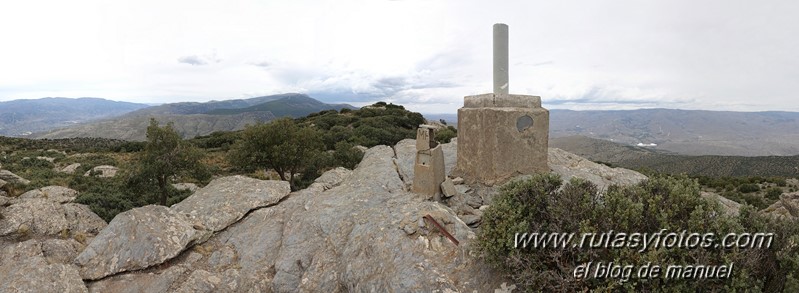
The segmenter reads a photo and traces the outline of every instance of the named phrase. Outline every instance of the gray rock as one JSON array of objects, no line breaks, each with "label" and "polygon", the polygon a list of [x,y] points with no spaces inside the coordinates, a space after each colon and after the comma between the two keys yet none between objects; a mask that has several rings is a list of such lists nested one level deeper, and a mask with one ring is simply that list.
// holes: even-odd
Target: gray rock
[{"label": "gray rock", "polygon": [[49,263],[43,253],[42,244],[34,239],[0,248],[0,292],[88,292],[75,267],[59,263]]},{"label": "gray rock", "polygon": [[706,192],[702,191],[700,194],[702,197],[712,201],[715,201],[719,203],[727,215],[730,216],[735,217],[739,215],[739,211],[741,206],[741,204],[714,193],[710,192]]},{"label": "gray rock", "polygon": [[[393,161],[393,150],[382,145],[368,150],[359,166],[337,186],[327,190],[311,189],[295,192],[278,204],[253,211],[240,221],[215,235],[202,245],[200,251],[214,251],[191,266],[206,272],[196,273],[183,287],[202,291],[214,286],[214,290],[226,291],[228,287],[214,284],[208,277],[217,276],[224,280],[235,279],[238,285],[235,290],[239,292],[312,292],[373,291],[380,292],[461,291],[491,291],[500,285],[502,278],[470,255],[469,241],[476,236],[453,212],[440,204],[426,201],[405,191]],[[435,229],[421,219],[427,213],[437,219],[447,230],[463,243],[457,247]],[[222,270],[227,274],[238,273],[232,277],[223,277]],[[236,257],[232,257],[228,249],[234,250]]]},{"label": "gray rock", "polygon": [[396,167],[400,177],[403,181],[407,190],[410,190],[413,182],[414,174],[414,165],[417,152],[416,147],[416,141],[413,139],[404,139],[397,143],[394,147],[396,155],[395,161]]},{"label": "gray rock", "polygon": [[613,168],[600,164],[595,163],[579,156],[562,150],[557,148],[549,148],[548,160],[549,166],[553,172],[559,174],[564,181],[568,181],[573,177],[578,177],[593,182],[601,190],[605,189],[609,186],[614,184],[619,185],[633,185],[647,178],[642,174],[631,170],[620,168]]},{"label": "gray rock", "polygon": [[1,188],[7,184],[7,182],[1,179],[0,180],[0,188]]},{"label": "gray rock", "polygon": [[467,215],[463,215],[459,216],[463,222],[467,225],[471,226],[476,224],[480,222],[481,221],[481,217],[474,215],[469,214]]},{"label": "gray rock", "polygon": [[231,292],[231,290],[222,290],[221,286],[223,279],[219,276],[204,270],[194,270],[189,277],[187,281],[182,284],[175,292],[179,293],[210,292],[220,292],[222,291]]},{"label": "gray rock", "polygon": [[195,184],[193,183],[175,183],[171,185],[176,189],[180,191],[183,191],[187,190],[191,192],[194,192],[200,188]]},{"label": "gray rock", "polygon": [[444,197],[448,198],[456,195],[457,191],[455,186],[451,179],[447,177],[444,182],[441,183],[441,189],[443,193]]},{"label": "gray rock", "polygon": [[457,138],[453,138],[449,143],[442,144],[443,151],[444,155],[445,169],[446,175],[450,175],[457,162]]},{"label": "gray rock", "polygon": [[72,203],[68,203],[62,205],[67,223],[68,223],[68,229],[73,233],[79,232],[84,233],[92,237],[96,235],[107,226],[107,222],[92,212],[88,206],[82,204]]},{"label": "gray rock", "polygon": [[207,263],[212,267],[218,268],[230,266],[234,261],[236,257],[236,252],[232,247],[225,245],[227,246],[223,246],[212,253]]},{"label": "gray rock", "polygon": [[163,262],[176,256],[199,236],[185,217],[163,206],[148,205],[144,207],[136,208],[119,214],[96,236],[76,259],[75,263],[80,267],[80,274],[83,279],[95,280],[103,277],[121,272],[146,268]]},{"label": "gray rock", "polygon": [[184,267],[180,266],[172,266],[158,273],[136,273],[116,275],[94,282],[89,283],[88,287],[90,292],[110,292],[121,293],[158,292],[169,292],[169,288],[188,270]]},{"label": "gray rock", "polygon": [[55,161],[55,158],[42,156],[37,156],[36,159],[40,160],[44,160],[49,162],[52,163]]},{"label": "gray rock", "polygon": [[467,185],[457,185],[455,186],[456,192],[457,192],[461,194],[466,194],[468,193],[473,189]]},{"label": "gray rock", "polygon": [[30,184],[30,181],[23,178],[7,170],[0,170],[0,180],[3,180],[10,183],[17,183],[26,185]]},{"label": "gray rock", "polygon": [[97,173],[96,177],[105,178],[115,177],[117,173],[120,169],[114,166],[104,165],[100,165],[102,166],[97,166],[88,171],[83,175],[87,177],[94,173]]},{"label": "gray rock", "polygon": [[185,215],[194,223],[199,222],[208,230],[213,232],[221,230],[240,219],[250,210],[275,204],[291,192],[289,183],[284,181],[266,181],[240,176],[231,176],[216,179],[181,202],[173,206],[172,210]]},{"label": "gray rock", "polygon": [[50,200],[57,203],[65,203],[73,201],[77,197],[78,193],[77,191],[64,187],[60,186],[49,186],[38,189],[34,189],[20,195],[20,199],[42,198]]},{"label": "gray rock", "polygon": [[351,170],[342,167],[338,167],[324,173],[318,178],[314,182],[313,184],[317,184],[324,190],[332,188],[339,185],[342,181],[352,174]]},{"label": "gray rock", "polygon": [[43,255],[49,264],[71,264],[74,259],[83,248],[83,247],[80,243],[73,239],[49,239],[42,241],[41,246]]},{"label": "gray rock", "polygon": [[73,163],[61,169],[60,172],[70,174],[74,174],[81,165],[80,163]]},{"label": "gray rock", "polygon": [[18,201],[2,210],[2,217],[0,217],[0,236],[12,234],[25,235],[57,235],[62,231],[68,228],[68,223],[65,217],[64,210],[59,203],[43,198],[33,198]]},{"label": "gray rock", "polygon": [[792,193],[785,193],[780,196],[780,199],[770,206],[763,210],[761,212],[769,216],[779,219],[799,219],[799,192],[794,192]]}]

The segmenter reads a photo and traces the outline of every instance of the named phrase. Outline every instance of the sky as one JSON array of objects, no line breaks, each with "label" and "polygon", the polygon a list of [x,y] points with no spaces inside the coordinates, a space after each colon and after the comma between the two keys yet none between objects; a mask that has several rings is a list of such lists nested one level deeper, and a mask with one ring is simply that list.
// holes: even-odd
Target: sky
[{"label": "sky", "polygon": [[333,1],[171,0],[102,1],[98,0],[42,1],[30,0],[0,2],[0,101],[49,97],[93,97],[144,103],[223,100],[292,92],[305,93],[324,102],[364,105],[379,101],[392,102],[421,113],[455,113],[463,103],[463,97],[492,91],[492,24],[507,23],[510,33],[510,93],[541,96],[546,108],[585,110],[663,108],[746,111],[799,110],[799,1],[535,1],[337,0]]}]

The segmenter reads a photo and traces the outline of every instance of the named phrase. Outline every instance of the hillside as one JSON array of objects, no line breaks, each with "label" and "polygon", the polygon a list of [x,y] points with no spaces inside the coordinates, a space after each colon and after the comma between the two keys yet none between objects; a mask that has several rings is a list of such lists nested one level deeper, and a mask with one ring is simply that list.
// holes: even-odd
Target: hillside
[{"label": "hillside", "polygon": [[[145,139],[145,130],[149,122],[149,118],[153,117],[162,123],[173,122],[176,130],[186,138],[204,135],[219,131],[229,131],[243,129],[245,125],[268,121],[281,116],[301,117],[323,110],[347,108],[353,107],[348,105],[331,105],[320,102],[303,94],[283,94],[243,100],[215,101],[204,103],[181,103],[167,104],[143,109],[114,118],[76,125],[43,133],[32,135],[36,138],[52,138],[95,137],[141,141]],[[217,110],[226,110],[231,112],[227,114],[204,114]],[[241,107],[235,109],[220,107]]]},{"label": "hillside", "polygon": [[795,177],[799,175],[799,156],[718,156],[712,155],[692,156],[656,151],[651,149],[621,144],[604,140],[577,136],[550,139],[550,146],[566,150],[594,161],[598,161],[633,169],[649,169],[661,173],[699,175],[715,177],[730,176],[774,176]]},{"label": "hillside", "polygon": [[248,107],[242,108],[234,108],[218,109],[206,112],[206,114],[219,115],[231,115],[252,112],[270,111],[276,117],[289,117],[296,118],[303,117],[309,114],[326,110],[340,110],[344,108],[355,109],[353,106],[346,104],[327,104],[314,99],[306,95],[299,94],[287,96],[276,100],[269,101]]},{"label": "hillside", "polygon": [[97,98],[80,98],[76,99],[64,98],[43,98],[41,99],[29,99],[0,102],[0,135],[11,136],[23,136],[36,132],[40,132],[99,119],[117,116],[140,109],[148,107],[148,105],[134,103],[113,101]]},{"label": "hillside", "polygon": [[196,136],[209,134],[216,131],[234,130],[243,129],[245,125],[275,119],[274,115],[268,112],[251,112],[238,115],[204,115],[206,114],[135,116],[99,121],[65,128],[38,135],[37,138],[46,138],[50,139],[59,138],[86,137],[93,137],[139,141],[146,140],[145,132],[151,116],[163,124],[173,122],[176,130],[185,138],[191,138]]},{"label": "hillside", "polygon": [[620,111],[585,111],[551,110],[550,137],[561,137],[579,135],[603,139],[630,145],[656,143],[658,149],[688,155],[721,155],[742,156],[799,155],[799,113],[791,112],[739,112],[660,109],[643,109]]},{"label": "hillside", "polygon": [[[550,138],[566,137],[578,135],[612,141],[630,145],[656,143],[658,150],[689,155],[723,155],[738,156],[799,155],[799,112],[745,112],[711,111],[664,109],[649,109],[606,111],[579,111],[552,109],[550,113]],[[425,114],[426,118],[432,120],[445,119],[449,125],[457,126],[457,114]]]},{"label": "hillside", "polygon": [[219,101],[199,102],[183,102],[166,104],[150,107],[129,113],[129,116],[167,115],[170,114],[204,114],[210,111],[221,109],[233,109],[244,108],[270,101],[297,96],[306,96],[301,94],[289,93],[283,94],[264,96],[246,99],[236,99]]}]

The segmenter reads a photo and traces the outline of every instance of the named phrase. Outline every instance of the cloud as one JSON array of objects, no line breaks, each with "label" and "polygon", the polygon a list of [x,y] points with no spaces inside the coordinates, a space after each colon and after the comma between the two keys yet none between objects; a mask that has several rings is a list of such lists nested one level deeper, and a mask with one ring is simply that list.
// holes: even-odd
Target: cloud
[{"label": "cloud", "polygon": [[263,61],[259,61],[261,62],[256,62],[248,63],[251,65],[263,68],[267,68],[272,66],[273,65],[269,62]]},{"label": "cloud", "polygon": [[190,55],[181,57],[177,59],[179,63],[190,64],[188,65],[198,66],[207,65],[213,63],[218,63],[222,61],[216,56],[216,52],[211,54],[201,55]]}]

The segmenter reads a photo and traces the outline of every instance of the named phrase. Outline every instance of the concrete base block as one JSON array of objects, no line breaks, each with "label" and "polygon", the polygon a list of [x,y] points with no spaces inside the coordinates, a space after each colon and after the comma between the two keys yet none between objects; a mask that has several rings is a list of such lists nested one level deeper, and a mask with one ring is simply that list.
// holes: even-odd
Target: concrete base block
[{"label": "concrete base block", "polygon": [[[466,97],[466,105],[458,111],[458,142],[457,165],[452,175],[463,177],[466,183],[470,184],[478,182],[487,185],[499,184],[516,175],[548,172],[549,168],[547,163],[549,119],[549,110],[539,107],[530,108],[525,106],[540,104],[540,98],[531,96],[519,96],[528,98],[514,101],[503,98],[493,100],[494,94]],[[477,107],[490,104],[505,105],[520,105],[526,107]]]}]

